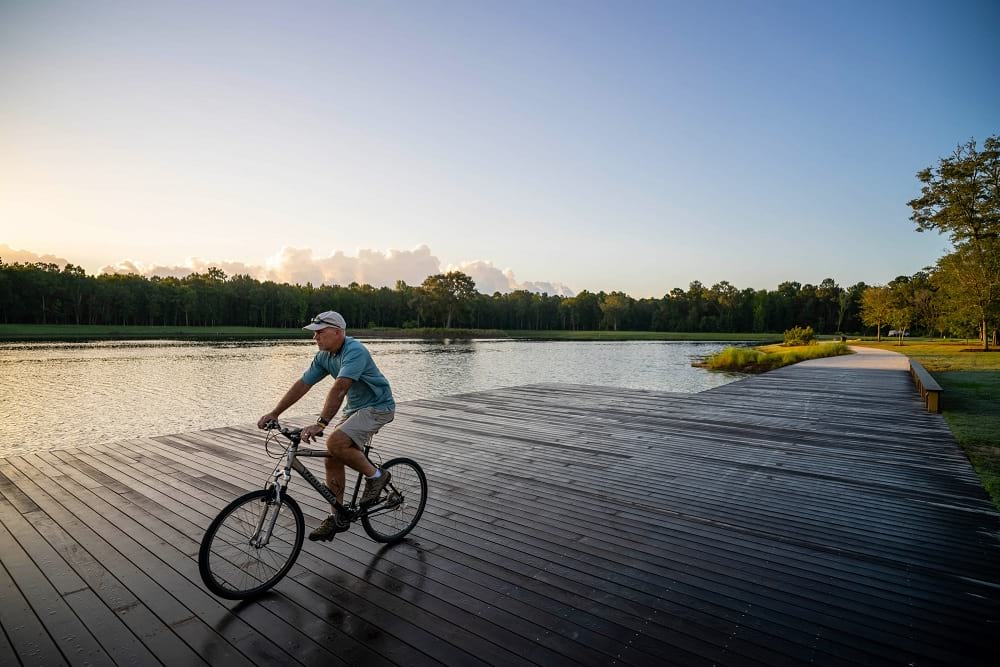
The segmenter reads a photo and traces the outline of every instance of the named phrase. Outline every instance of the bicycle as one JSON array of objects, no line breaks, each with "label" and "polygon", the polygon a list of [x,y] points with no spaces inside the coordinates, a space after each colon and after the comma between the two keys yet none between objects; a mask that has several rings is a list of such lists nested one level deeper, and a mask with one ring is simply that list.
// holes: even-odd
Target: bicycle
[{"label": "bicycle", "polygon": [[[259,595],[279,582],[289,571],[300,553],[305,531],[303,513],[297,502],[286,492],[293,470],[297,472],[326,500],[353,523],[359,519],[366,533],[377,543],[395,543],[407,535],[419,521],[426,503],[427,483],[425,473],[414,460],[403,457],[387,460],[380,468],[391,473],[391,479],[375,502],[361,506],[358,501],[362,475],[358,474],[350,502],[345,505],[338,502],[334,493],[297,459],[301,457],[331,457],[327,450],[300,448],[301,428],[284,428],[275,420],[266,426],[265,450],[271,457],[270,443],[278,438],[270,433],[276,431],[289,440],[264,488],[249,492],[233,500],[211,522],[201,542],[198,561],[202,581],[212,593],[227,599],[245,599]],[[372,448],[370,440],[362,450],[367,458]]]}]

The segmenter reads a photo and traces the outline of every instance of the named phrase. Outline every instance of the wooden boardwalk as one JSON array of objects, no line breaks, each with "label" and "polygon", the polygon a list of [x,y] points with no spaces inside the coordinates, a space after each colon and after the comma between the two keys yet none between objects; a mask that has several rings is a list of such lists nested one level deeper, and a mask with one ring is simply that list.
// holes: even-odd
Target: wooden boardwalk
[{"label": "wooden boardwalk", "polygon": [[[196,564],[197,545],[211,518],[235,495],[259,486],[273,465],[264,455],[260,433],[246,426],[0,458],[0,665],[284,665],[445,665],[667,664],[724,665],[996,664],[995,630],[1000,622],[999,519],[940,416],[925,412],[906,371],[837,363],[798,365],[693,395],[545,383],[406,403],[377,441],[384,457],[408,455],[422,462],[431,483],[426,513],[409,540],[383,549],[356,527],[327,544],[306,543],[292,575],[257,602],[237,604],[217,599],[203,590]],[[327,512],[317,495],[297,480],[292,488],[313,528]]]}]

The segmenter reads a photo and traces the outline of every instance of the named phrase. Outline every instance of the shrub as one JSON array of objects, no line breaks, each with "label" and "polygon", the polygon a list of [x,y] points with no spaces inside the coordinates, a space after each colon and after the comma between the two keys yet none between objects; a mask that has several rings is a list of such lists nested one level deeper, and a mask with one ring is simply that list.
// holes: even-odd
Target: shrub
[{"label": "shrub", "polygon": [[767,356],[765,352],[750,348],[745,348],[729,347],[705,360],[704,365],[709,368],[715,370],[730,370],[737,369],[741,370],[745,368],[759,366]]},{"label": "shrub", "polygon": [[811,326],[801,327],[796,326],[784,332],[784,346],[810,345],[815,339],[815,333]]}]

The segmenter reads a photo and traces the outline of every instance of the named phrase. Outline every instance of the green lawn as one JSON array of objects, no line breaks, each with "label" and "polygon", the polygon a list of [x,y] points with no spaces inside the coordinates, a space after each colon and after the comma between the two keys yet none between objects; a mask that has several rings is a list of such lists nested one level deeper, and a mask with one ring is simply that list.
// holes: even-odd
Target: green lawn
[{"label": "green lawn", "polygon": [[927,341],[906,341],[902,346],[892,343],[861,342],[861,345],[900,352],[917,360],[934,375],[943,388],[942,413],[955,437],[962,447],[996,506],[1000,510],[1000,352],[981,352],[975,341],[963,342]]},{"label": "green lawn", "polygon": [[1000,371],[953,371],[934,374],[943,388],[942,413],[956,438],[966,453],[997,508],[1000,509]]},{"label": "green lawn", "polygon": [[[102,326],[94,325],[0,325],[0,341],[69,341],[147,339],[194,340],[246,340],[309,337],[309,333],[297,328],[213,327]],[[538,340],[599,341],[748,341],[763,342],[777,340],[780,336],[773,334],[749,334],[583,331],[510,331],[487,329],[454,329],[432,328],[408,329],[394,328],[352,329],[348,333],[359,338],[428,338],[432,339],[455,338],[461,339],[482,338],[518,338]]]}]

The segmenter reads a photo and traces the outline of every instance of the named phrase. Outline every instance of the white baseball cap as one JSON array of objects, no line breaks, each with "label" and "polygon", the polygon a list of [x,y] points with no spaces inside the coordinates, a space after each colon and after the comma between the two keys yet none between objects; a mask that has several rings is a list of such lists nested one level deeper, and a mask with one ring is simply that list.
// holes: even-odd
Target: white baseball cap
[{"label": "white baseball cap", "polygon": [[334,327],[342,329],[346,329],[346,321],[340,314],[334,311],[325,311],[313,318],[312,323],[303,327],[303,329],[315,331],[330,327]]}]

